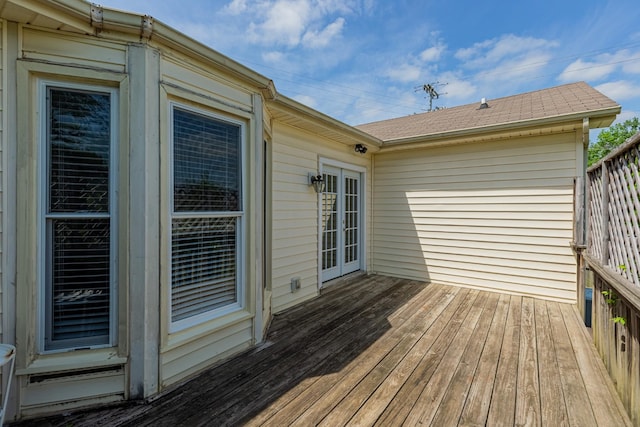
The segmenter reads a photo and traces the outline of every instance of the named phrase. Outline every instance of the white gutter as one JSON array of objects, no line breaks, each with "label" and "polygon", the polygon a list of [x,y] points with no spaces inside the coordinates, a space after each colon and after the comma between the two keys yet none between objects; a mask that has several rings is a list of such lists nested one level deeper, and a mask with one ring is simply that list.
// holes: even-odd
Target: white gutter
[{"label": "white gutter", "polygon": [[444,142],[448,140],[482,139],[482,135],[494,134],[500,132],[520,132],[527,129],[532,129],[552,126],[570,122],[580,122],[576,125],[581,127],[585,118],[606,118],[610,117],[611,121],[615,120],[615,116],[620,113],[621,107],[617,106],[608,109],[589,111],[541,118],[516,121],[487,126],[462,129],[425,135],[420,135],[384,141],[382,151],[389,151],[407,149],[418,147],[432,146],[437,142]]}]

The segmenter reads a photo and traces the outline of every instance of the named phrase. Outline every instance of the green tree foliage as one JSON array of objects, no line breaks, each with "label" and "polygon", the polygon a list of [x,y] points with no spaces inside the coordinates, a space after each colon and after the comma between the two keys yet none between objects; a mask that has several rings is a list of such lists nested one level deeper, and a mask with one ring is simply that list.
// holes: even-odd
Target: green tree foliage
[{"label": "green tree foliage", "polygon": [[637,116],[620,123],[618,123],[600,132],[597,138],[597,141],[590,145],[588,152],[588,165],[590,166],[598,161],[624,142],[640,130],[640,120]]}]

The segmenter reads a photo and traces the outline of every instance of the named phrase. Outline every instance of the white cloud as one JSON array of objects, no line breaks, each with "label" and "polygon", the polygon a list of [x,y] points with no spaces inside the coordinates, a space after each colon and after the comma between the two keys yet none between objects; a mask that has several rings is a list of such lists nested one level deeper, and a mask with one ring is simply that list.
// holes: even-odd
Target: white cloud
[{"label": "white cloud", "polygon": [[320,31],[316,32],[310,30],[305,33],[302,39],[302,43],[305,47],[316,48],[324,47],[330,44],[331,41],[341,33],[345,23],[344,18],[340,17]]},{"label": "white cloud", "polygon": [[356,0],[345,1],[339,0],[259,0],[249,6],[246,0],[233,0],[227,7],[228,9],[239,10],[246,5],[245,14],[250,16],[247,33],[249,42],[262,45],[277,45],[295,48],[301,45],[308,48],[319,48],[328,46],[341,34],[346,22],[345,16],[356,13],[360,1]]},{"label": "white cloud", "polygon": [[247,11],[248,6],[247,5],[247,0],[233,0],[223,8],[223,11],[228,13],[232,15],[238,15]]},{"label": "white cloud", "polygon": [[627,120],[632,119],[636,117],[640,117],[640,112],[638,112],[627,110],[623,110],[617,117],[613,124],[620,123],[622,123]]},{"label": "white cloud", "polygon": [[449,81],[445,89],[447,98],[458,99],[464,100],[466,103],[472,96],[476,94],[478,89],[471,82],[459,80],[452,80],[454,81]]},{"label": "white cloud", "polygon": [[489,68],[493,68],[503,61],[512,61],[517,58],[529,57],[532,52],[545,52],[557,46],[556,42],[544,39],[529,37],[521,37],[511,34],[497,38],[483,41],[475,44],[469,48],[458,49],[454,56],[458,59],[464,62],[465,67],[478,69]]},{"label": "white cloud", "polygon": [[271,64],[275,64],[283,62],[285,58],[285,54],[281,52],[277,51],[269,51],[271,52],[266,52],[261,55],[264,61]]},{"label": "white cloud", "polygon": [[625,73],[632,74],[640,74],[640,51],[632,51],[625,49],[612,53],[608,53],[597,55],[593,60],[584,60],[581,58],[568,65],[559,76],[559,81],[592,80],[600,80],[605,78],[620,70]]},{"label": "white cloud", "polygon": [[615,65],[605,63],[591,62],[586,62],[581,59],[578,59],[565,68],[559,76],[559,80],[563,82],[567,82],[581,80],[598,80],[606,77],[615,71]]},{"label": "white cloud", "polygon": [[412,82],[416,83],[420,83],[419,81],[421,74],[421,67],[414,65],[405,63],[390,67],[386,70],[385,75],[392,80],[397,82],[408,83]]},{"label": "white cloud", "polygon": [[618,101],[631,99],[636,97],[640,97],[640,85],[624,80],[609,82],[596,86],[596,89],[612,99]]},{"label": "white cloud", "polygon": [[640,74],[640,54],[638,54],[637,59],[631,61],[625,64],[623,64],[622,68],[623,72],[630,74]]},{"label": "white cloud", "polygon": [[440,44],[436,45],[426,49],[420,53],[420,59],[425,62],[435,62],[439,60],[442,54],[446,49],[446,45]]},{"label": "white cloud", "polygon": [[252,42],[263,44],[276,43],[282,44],[293,47],[299,44],[303,33],[304,33],[309,22],[311,13],[311,6],[308,0],[278,0],[274,2],[267,4],[263,22],[257,24],[253,22],[250,24],[248,32]]},{"label": "white cloud", "polygon": [[551,55],[543,52],[533,51],[523,55],[517,56],[511,59],[506,59],[498,64],[489,72],[478,75],[481,80],[495,81],[514,80],[526,80],[533,76],[541,73],[551,59]]}]

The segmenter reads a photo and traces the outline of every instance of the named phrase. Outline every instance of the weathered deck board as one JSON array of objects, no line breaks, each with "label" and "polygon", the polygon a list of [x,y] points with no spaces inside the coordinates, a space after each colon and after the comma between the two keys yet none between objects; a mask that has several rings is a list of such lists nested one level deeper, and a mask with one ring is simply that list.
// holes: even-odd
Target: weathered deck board
[{"label": "weathered deck board", "polygon": [[521,299],[511,297],[506,324],[503,337],[495,380],[492,385],[494,390],[491,400],[487,422],[487,425],[500,425],[509,426],[515,424],[515,419],[517,388],[517,377],[520,341],[521,309]]},{"label": "weathered deck board", "polygon": [[553,424],[559,426],[568,426],[569,422],[566,405],[561,382],[556,380],[561,377],[556,356],[556,347],[554,343],[546,301],[537,300],[535,304],[536,332],[538,352],[540,390],[541,418],[542,425],[548,425]]},{"label": "weathered deck board", "polygon": [[592,344],[573,307],[557,303],[379,276],[370,276],[344,282],[321,297],[276,316],[265,344],[204,373],[147,404],[106,409],[22,423],[26,425],[75,426],[129,425],[134,426],[214,425],[281,426],[293,425],[358,426],[432,425],[437,426],[532,425],[631,426]]},{"label": "weathered deck board", "polygon": [[460,419],[460,424],[467,426],[483,426],[486,424],[498,365],[509,307],[510,296],[501,294],[495,311],[490,329],[470,388]]}]

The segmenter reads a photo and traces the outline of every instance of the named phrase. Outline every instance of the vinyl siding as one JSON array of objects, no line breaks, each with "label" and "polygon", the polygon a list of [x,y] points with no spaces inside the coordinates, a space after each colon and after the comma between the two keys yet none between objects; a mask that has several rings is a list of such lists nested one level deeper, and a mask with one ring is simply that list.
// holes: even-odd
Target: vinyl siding
[{"label": "vinyl siding", "polygon": [[116,43],[92,37],[85,37],[37,29],[24,28],[23,33],[22,54],[24,58],[58,63],[78,65],[93,68],[107,69],[118,72],[126,72],[126,45],[122,43]]},{"label": "vinyl siding", "polygon": [[253,325],[251,319],[236,323],[213,333],[207,333],[194,340],[190,340],[179,346],[174,346],[168,351],[163,352],[160,357],[161,375],[162,386],[165,387],[203,370],[218,361],[247,349],[253,344]]},{"label": "vinyl siding", "polygon": [[564,301],[575,301],[575,262],[569,245],[572,238],[573,222],[573,179],[576,172],[576,138],[573,132],[550,137],[523,138],[508,141],[379,154],[375,157],[373,269],[380,273],[503,292],[535,296]]},{"label": "vinyl siding", "polygon": [[[367,155],[355,155],[352,147],[330,142],[288,126],[276,122],[272,144],[272,240],[271,244],[272,264],[272,311],[276,313],[318,295],[318,196],[308,184],[308,173],[318,171],[320,158],[327,158],[361,167],[368,167],[371,157]],[[291,279],[295,277],[301,278],[301,289],[291,293]],[[370,181],[364,184],[368,192],[370,188]],[[369,205],[365,210],[365,214],[370,211]],[[371,220],[366,219],[367,227]],[[365,200],[371,200],[368,194]],[[366,174],[368,181],[371,174]]]}]

